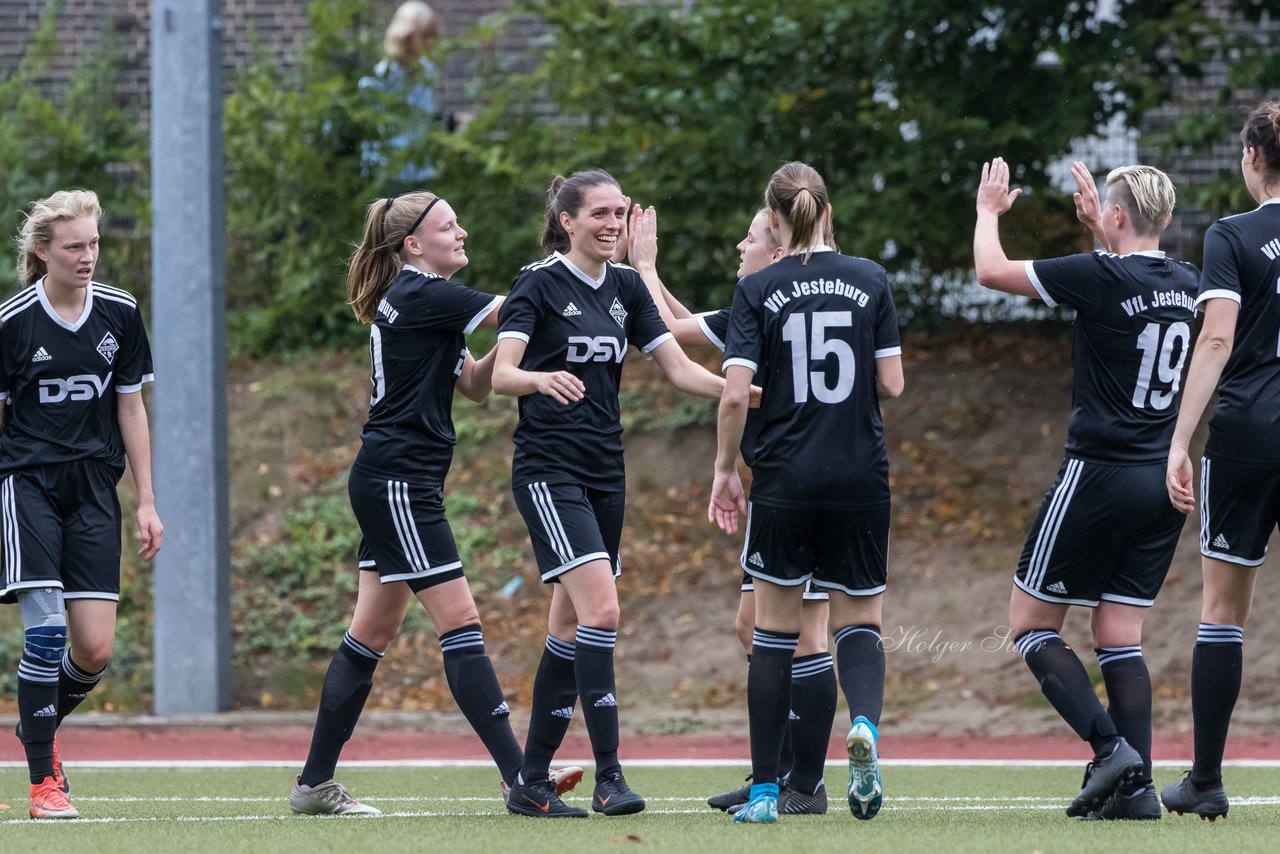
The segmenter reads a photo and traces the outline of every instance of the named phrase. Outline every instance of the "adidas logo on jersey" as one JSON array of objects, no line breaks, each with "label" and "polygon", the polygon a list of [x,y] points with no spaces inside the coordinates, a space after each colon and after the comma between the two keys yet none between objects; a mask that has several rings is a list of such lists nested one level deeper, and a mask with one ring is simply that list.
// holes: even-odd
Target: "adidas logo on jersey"
[{"label": "adidas logo on jersey", "polygon": [[1064,595],[1068,593],[1067,588],[1060,580],[1049,585],[1045,589],[1049,592]]},{"label": "adidas logo on jersey", "polygon": [[616,297],[609,310],[610,315],[615,319],[619,326],[625,328],[625,321],[627,313],[624,307]]},{"label": "adidas logo on jersey", "polygon": [[1212,543],[1213,548],[1226,549],[1230,549],[1230,546],[1228,542],[1222,534],[1218,534]]},{"label": "adidas logo on jersey", "polygon": [[748,559],[748,564],[756,567],[762,569],[765,567],[764,562],[759,552],[753,552]]},{"label": "adidas logo on jersey", "polygon": [[118,343],[111,333],[108,331],[97,347],[97,350],[109,364],[112,364],[119,347]]},{"label": "adidas logo on jersey", "polygon": [[564,309],[562,313],[563,317],[581,316],[582,312],[578,309],[574,303],[570,302]]},{"label": "adidas logo on jersey", "polygon": [[56,717],[57,713],[55,706],[51,704],[33,713],[35,717]]},{"label": "adidas logo on jersey", "polygon": [[497,717],[498,716],[509,715],[509,707],[506,701],[504,701],[491,712],[491,716]]},{"label": "adidas logo on jersey", "polygon": [[571,719],[573,716],[574,707],[571,706],[553,710],[549,713],[553,716],[566,719]]},{"label": "adidas logo on jersey", "polygon": [[612,693],[608,693],[597,700],[594,704],[595,707],[616,707],[617,705],[616,699]]},{"label": "adidas logo on jersey", "polygon": [[43,362],[52,360],[52,357],[42,345],[38,349],[31,359],[32,362]]}]

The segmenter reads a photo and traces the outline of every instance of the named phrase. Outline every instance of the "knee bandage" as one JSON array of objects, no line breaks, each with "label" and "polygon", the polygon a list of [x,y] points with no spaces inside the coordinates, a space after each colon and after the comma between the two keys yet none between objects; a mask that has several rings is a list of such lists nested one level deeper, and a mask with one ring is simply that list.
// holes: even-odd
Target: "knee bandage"
[{"label": "knee bandage", "polygon": [[24,627],[25,638],[24,653],[31,658],[55,665],[61,662],[67,639],[67,627],[63,591],[58,588],[39,588],[33,590],[20,592],[18,596]]}]

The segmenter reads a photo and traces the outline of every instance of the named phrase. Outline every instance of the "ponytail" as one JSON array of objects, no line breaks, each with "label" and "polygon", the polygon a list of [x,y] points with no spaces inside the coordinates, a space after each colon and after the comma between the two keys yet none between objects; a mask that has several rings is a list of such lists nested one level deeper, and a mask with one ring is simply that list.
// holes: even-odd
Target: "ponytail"
[{"label": "ponytail", "polygon": [[1264,165],[1264,182],[1267,187],[1280,182],[1280,101],[1273,100],[1264,102],[1251,112],[1241,132],[1241,138],[1244,148],[1254,148]]},{"label": "ponytail", "polygon": [[825,221],[829,204],[826,187],[820,175],[809,165],[799,162],[790,162],[779,168],[772,176],[766,188],[764,199],[765,206],[787,222],[791,230],[790,245],[783,248],[789,254],[803,253],[802,263],[807,264],[813,245],[834,236]]}]

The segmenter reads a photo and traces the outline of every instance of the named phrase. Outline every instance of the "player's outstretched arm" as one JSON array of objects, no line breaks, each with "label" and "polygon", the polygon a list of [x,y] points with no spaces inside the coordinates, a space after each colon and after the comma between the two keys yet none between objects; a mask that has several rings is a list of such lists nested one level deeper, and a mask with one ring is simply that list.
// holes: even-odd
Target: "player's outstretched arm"
[{"label": "player's outstretched arm", "polygon": [[1039,297],[1025,270],[1025,262],[1009,260],[1000,242],[998,226],[999,217],[1010,209],[1013,203],[1021,193],[1021,189],[1009,190],[1009,167],[1002,158],[997,157],[983,166],[976,203],[977,213],[974,236],[974,256],[975,270],[979,283],[985,287],[1021,296]]},{"label": "player's outstretched arm", "polygon": [[513,337],[499,339],[496,349],[492,377],[492,388],[495,393],[511,396],[520,396],[536,393],[547,395],[563,405],[583,399],[586,387],[579,378],[567,371],[544,372],[532,372],[521,369],[519,365],[526,348],[526,341]]},{"label": "player's outstretched arm", "polygon": [[472,401],[481,402],[487,398],[492,388],[492,378],[494,362],[497,348],[495,346],[479,360],[474,358],[468,353],[457,381],[456,390]]},{"label": "player's outstretched arm", "polygon": [[730,535],[737,532],[739,515],[747,511],[745,496],[737,470],[737,460],[750,401],[752,370],[740,365],[732,365],[727,369],[725,392],[721,395],[717,421],[717,449],[711,494],[708,509],[708,519]]},{"label": "player's outstretched arm", "polygon": [[1097,240],[1109,251],[1113,251],[1107,240],[1102,225],[1101,203],[1093,177],[1087,167],[1081,161],[1074,161],[1071,170],[1079,189],[1073,195],[1078,220],[1088,227]]},{"label": "player's outstretched arm", "polygon": [[725,380],[689,359],[679,344],[673,340],[667,340],[651,351],[651,355],[670,382],[678,389],[688,394],[710,398],[720,398],[725,388]]},{"label": "player's outstretched arm", "polygon": [[657,217],[653,206],[643,210],[637,204],[632,211],[630,228],[631,242],[628,258],[631,266],[637,270],[648,291],[663,322],[682,346],[702,346],[713,345],[692,313],[669,292],[656,271],[657,247]]},{"label": "player's outstretched arm", "polygon": [[156,512],[152,480],[151,449],[149,425],[141,391],[117,394],[118,420],[129,466],[133,477],[138,503],[136,514],[137,530],[139,541],[139,555],[148,560],[153,559],[162,547],[163,527]]}]

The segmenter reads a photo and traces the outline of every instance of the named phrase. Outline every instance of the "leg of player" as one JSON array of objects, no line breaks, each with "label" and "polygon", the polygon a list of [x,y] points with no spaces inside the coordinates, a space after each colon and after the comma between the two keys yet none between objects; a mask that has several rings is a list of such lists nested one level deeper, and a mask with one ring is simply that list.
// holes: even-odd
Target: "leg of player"
[{"label": "leg of player", "polygon": [[381,811],[359,802],[333,777],[342,748],[352,735],[372,687],[374,671],[403,622],[411,593],[406,583],[382,584],[376,572],[361,571],[355,612],[349,630],[338,647],[327,671],[308,757],[302,773],[296,778],[290,801],[292,811],[305,814],[376,815]]},{"label": "leg of player", "polygon": [[[804,599],[799,642],[793,663],[790,713],[780,771],[783,780],[778,812],[786,814],[824,814],[827,809],[827,796],[823,779],[826,756],[836,708],[836,679],[828,643],[829,606],[826,599]],[[792,747],[794,760],[786,767],[786,743]]]},{"label": "leg of player", "polygon": [[1059,635],[1068,606],[1036,599],[1015,586],[1012,590],[1010,608],[1010,624],[1017,648],[1040,685],[1042,693],[1060,715],[1080,738],[1090,743],[1095,755],[1086,770],[1082,790],[1067,809],[1067,815],[1082,817],[1099,808],[1118,786],[1142,770],[1142,757],[1117,733],[1115,725],[1100,703],[1082,662]]},{"label": "leg of player", "polygon": [[18,697],[20,730],[28,765],[31,787],[30,816],[37,819],[78,818],[79,814],[72,805],[60,785],[54,751],[60,666],[67,640],[67,627],[62,589],[52,587],[20,589],[17,596],[24,626],[24,648],[18,667]]},{"label": "leg of player", "polygon": [[1229,804],[1222,781],[1221,768],[1228,728],[1241,683],[1244,626],[1250,613],[1257,569],[1206,557],[1202,560],[1203,596],[1201,620],[1192,659],[1191,689],[1194,736],[1194,763],[1188,777],[1164,787],[1160,798],[1167,809],[1180,814],[1190,812],[1211,820],[1227,815]]},{"label": "leg of player", "polygon": [[770,823],[778,821],[778,763],[790,711],[792,667],[800,632],[803,586],[786,587],[755,579],[756,619],[748,676],[748,706],[753,782],[748,803],[734,814],[734,821],[746,823]]},{"label": "leg of player", "polygon": [[878,763],[878,727],[883,707],[885,668],[885,655],[881,637],[883,593],[870,596],[851,596],[835,590],[830,590],[830,624],[835,629],[836,659],[840,683],[849,708],[851,726],[846,741],[849,760],[848,805],[855,818],[868,820],[876,816],[883,805],[883,782]]},{"label": "leg of player", "polygon": [[1092,622],[1095,650],[1105,683],[1108,701],[1107,711],[1119,733],[1143,758],[1143,771],[1132,780],[1121,785],[1092,817],[1107,819],[1127,819],[1140,820],[1159,819],[1161,811],[1151,776],[1152,698],[1150,675],[1142,652],[1142,627],[1150,608],[1103,600],[1093,612]]},{"label": "leg of player", "polygon": [[[755,597],[751,577],[744,575],[739,605],[735,618],[735,632],[747,656],[747,662],[749,667],[753,632],[755,625]],[[745,785],[712,796],[707,799],[708,806],[724,811],[732,810],[742,806],[749,801],[752,777],[748,774]],[[788,757],[783,755],[781,763],[790,768]],[[784,744],[784,754],[787,748]]]}]

